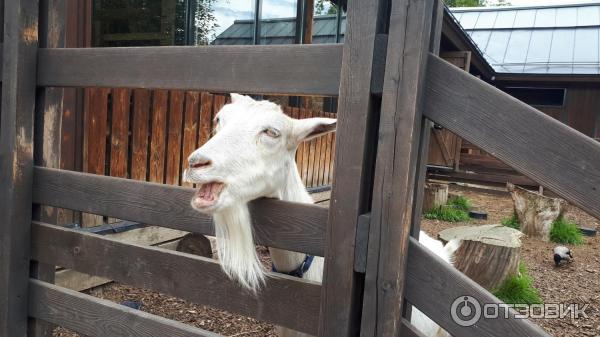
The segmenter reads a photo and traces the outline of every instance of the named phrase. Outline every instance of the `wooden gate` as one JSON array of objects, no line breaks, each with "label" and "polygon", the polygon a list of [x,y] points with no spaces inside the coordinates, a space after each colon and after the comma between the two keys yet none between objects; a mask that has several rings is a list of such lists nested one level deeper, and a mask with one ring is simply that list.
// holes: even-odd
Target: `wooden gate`
[{"label": "wooden gate", "polygon": [[[64,1],[11,0],[3,2],[4,15],[0,168],[0,337],[47,336],[47,324],[56,324],[89,336],[112,337],[116,331],[127,336],[215,336],[209,332],[53,285],[52,274],[56,265],[108,278],[261,319],[322,337],[420,336],[403,315],[405,302],[415,306],[454,336],[548,336],[543,330],[509,310],[497,319],[481,318],[475,325],[465,326],[451,316],[452,303],[466,295],[484,304],[500,304],[499,300],[418,243],[414,236],[418,233],[431,120],[446,128],[599,218],[600,208],[600,144],[472,76],[436,56],[439,50],[443,3],[435,0],[349,0],[345,45],[296,45],[64,49],[62,39]],[[222,272],[217,261],[151,247],[129,244],[47,223],[38,206],[59,207],[205,234],[213,234],[212,218],[196,213],[189,205],[192,188],[84,173],[59,170],[54,156],[60,118],[55,106],[62,101],[60,87],[95,87],[143,88],[339,96],[337,145],[335,153],[335,179],[330,211],[317,206],[266,199],[254,200],[250,206],[258,244],[326,257],[323,284],[283,275],[270,278],[262,291],[255,295],[243,290]]]},{"label": "wooden gate", "polygon": [[[438,166],[451,168],[456,171],[459,169],[459,165],[461,153],[462,139],[450,131],[438,125],[434,125],[431,131],[429,146],[428,164]],[[463,70],[469,72],[470,67],[471,51],[460,51],[458,52],[445,52],[439,55],[443,59]]]}]

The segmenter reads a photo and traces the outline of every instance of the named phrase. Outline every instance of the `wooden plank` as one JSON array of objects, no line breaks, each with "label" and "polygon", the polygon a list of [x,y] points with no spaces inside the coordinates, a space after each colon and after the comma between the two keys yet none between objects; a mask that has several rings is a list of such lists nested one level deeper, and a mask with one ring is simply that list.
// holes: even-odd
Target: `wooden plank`
[{"label": "wooden plank", "polygon": [[168,128],[166,151],[167,150],[166,159],[166,183],[173,185],[180,185],[180,179],[182,140],[183,114],[184,95],[183,91],[170,91],[169,109]]},{"label": "wooden plank", "polygon": [[153,95],[151,129],[150,157],[149,176],[149,181],[159,183],[163,183],[165,178],[165,168],[167,120],[168,91],[164,90],[154,90]]},{"label": "wooden plank", "polygon": [[34,121],[36,86],[36,57],[38,46],[38,2],[33,0],[4,1],[4,30],[1,115],[0,121],[0,207],[0,298],[0,336],[26,336],[28,324],[27,309],[29,266],[30,223],[32,216],[32,184]]},{"label": "wooden plank", "polygon": [[424,113],[430,118],[501,160],[523,174],[597,217],[600,217],[600,166],[600,144],[592,139],[485,83],[436,57],[431,55],[429,61],[427,80],[427,96]]},{"label": "wooden plank", "polygon": [[38,60],[39,67],[38,81],[41,86],[73,87],[90,86],[200,90],[218,92],[275,93],[299,95],[317,95],[334,96],[338,95],[342,46],[331,44],[311,45],[215,46],[173,47],[169,48],[147,47],[40,49]]},{"label": "wooden plank", "polygon": [[[304,141],[302,144],[302,169],[300,173],[303,182],[305,186],[308,186],[308,173],[310,166],[309,167],[310,142]],[[299,112],[300,114],[299,119],[309,118],[308,110],[306,109],[299,108]]]},{"label": "wooden plank", "polygon": [[[187,232],[171,229],[154,226],[147,226],[149,227],[138,228],[123,232],[111,234],[107,234],[106,236],[119,241],[133,243],[141,245],[149,245],[156,246],[170,250],[171,243],[175,241],[187,234]],[[68,269],[64,269],[57,272],[55,281],[57,285],[66,288],[77,291],[82,291],[111,282],[112,280],[105,278],[94,276]]]},{"label": "wooden plank", "polygon": [[[200,94],[197,92],[185,92],[185,111],[183,135],[183,140],[181,164],[181,172],[183,173],[188,164],[187,159],[192,152],[196,150],[198,137],[197,131],[198,127],[199,105]],[[192,187],[194,184],[187,182],[183,182],[183,177],[180,177],[183,186]]]},{"label": "wooden plank", "polygon": [[256,294],[249,292],[228,278],[217,261],[202,257],[158,248],[125,243],[100,236],[35,222],[32,226],[32,258],[48,263],[52,263],[93,275],[105,277],[137,287],[153,290],[188,300],[195,303],[204,304],[286,326],[307,333],[316,333],[319,310],[320,285],[313,282],[278,274],[277,277],[269,277],[264,287]]},{"label": "wooden plank", "polygon": [[68,329],[88,336],[105,337],[114,337],[117,330],[119,334],[133,337],[157,337],[162,336],[185,337],[219,337],[219,335],[178,322],[137,310],[109,301],[101,299],[36,280],[30,279],[29,284],[30,294],[29,315],[64,327]]},{"label": "wooden plank", "polygon": [[401,329],[401,319],[404,305],[405,269],[412,219],[414,192],[414,186],[418,176],[419,149],[422,123],[421,102],[423,94],[425,70],[430,42],[430,33],[434,8],[434,0],[419,1],[397,0],[391,3],[386,69],[384,79],[372,205],[364,299],[361,336],[398,336]]},{"label": "wooden plank", "polygon": [[145,89],[135,89],[133,92],[133,105],[134,103],[131,133],[132,131],[131,162],[131,178],[144,181],[147,180],[148,169],[148,151],[150,98],[150,91]]},{"label": "wooden plank", "polygon": [[[209,235],[215,235],[211,218],[192,209],[189,205],[191,198],[195,191],[190,188],[141,182],[132,180],[36,167],[34,171],[34,202],[41,204],[78,210],[153,225],[161,226]],[[251,203],[251,211],[257,242],[264,245],[323,256],[324,232],[328,211],[318,206],[294,203],[269,199],[260,199]]]},{"label": "wooden plank", "polygon": [[332,188],[332,195],[326,237],[326,252],[321,303],[321,312],[319,337],[340,336],[355,336],[359,330],[361,309],[363,277],[354,273],[354,249],[358,216],[366,212],[369,207],[373,145],[376,110],[377,102],[371,92],[371,86],[375,47],[374,36],[387,24],[386,1],[365,1],[349,1],[347,5],[347,26],[344,39],[342,66],[340,78],[336,140],[335,163],[336,178]]},{"label": "wooden plank", "polygon": [[514,319],[515,312],[511,310],[510,319],[504,319],[504,311],[500,310],[502,317],[491,319],[480,319],[474,326],[464,327],[459,325],[451,318],[451,308],[454,300],[466,296],[473,296],[480,304],[502,303],[486,290],[441,259],[419,243],[416,239],[411,237],[407,270],[406,295],[407,300],[433,320],[442,326],[453,336],[476,337],[532,336],[550,336],[540,328],[526,319]]},{"label": "wooden plank", "polygon": [[402,327],[400,333],[400,337],[426,337],[422,333],[415,328],[407,319],[403,318],[401,320]]},{"label": "wooden plank", "polygon": [[130,111],[130,89],[116,89],[112,90],[112,125],[111,130],[110,175],[116,177],[127,178],[128,172],[129,129]]},{"label": "wooden plank", "polygon": [[202,92],[201,97],[200,123],[198,130],[199,133],[198,138],[198,147],[199,147],[206,143],[211,136],[212,130],[212,117],[213,95],[206,92]]},{"label": "wooden plank", "polygon": [[[107,129],[108,96],[111,89],[101,88],[86,89],[88,99],[84,111],[83,166],[83,171],[95,174],[105,174],[106,145]],[[82,214],[82,226],[87,227],[97,226],[103,224],[103,217],[89,214]]]}]

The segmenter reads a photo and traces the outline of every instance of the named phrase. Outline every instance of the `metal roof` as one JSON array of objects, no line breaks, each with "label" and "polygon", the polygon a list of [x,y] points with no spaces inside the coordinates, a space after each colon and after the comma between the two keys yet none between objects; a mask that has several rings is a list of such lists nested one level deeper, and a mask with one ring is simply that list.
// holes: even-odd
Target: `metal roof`
[{"label": "metal roof", "polygon": [[501,73],[564,74],[600,74],[600,2],[590,4],[524,7],[492,7],[470,8],[452,8],[452,12],[463,28],[471,37],[495,71]]},{"label": "metal roof", "polygon": [[[295,40],[295,30],[296,22],[294,17],[288,18],[266,19],[261,20],[260,30],[261,28],[261,44],[293,44]],[[252,44],[253,38],[254,20],[235,20],[233,24],[220,34],[216,38],[212,43],[218,45],[247,45]],[[336,15],[323,15],[314,17],[313,35],[313,43],[335,43],[336,23]],[[346,18],[342,15],[341,32],[342,43],[343,41],[343,35],[345,31],[345,24]]]}]

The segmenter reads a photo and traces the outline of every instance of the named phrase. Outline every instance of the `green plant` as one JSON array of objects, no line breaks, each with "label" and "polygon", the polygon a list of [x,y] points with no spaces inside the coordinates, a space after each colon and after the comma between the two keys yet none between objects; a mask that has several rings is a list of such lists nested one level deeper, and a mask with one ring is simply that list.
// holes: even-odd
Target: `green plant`
[{"label": "green plant", "polygon": [[508,277],[499,288],[492,291],[494,295],[507,304],[541,304],[542,301],[537,290],[533,285],[533,280],[529,274],[525,264],[521,262],[519,265],[519,275]]},{"label": "green plant", "polygon": [[448,222],[455,222],[466,221],[470,219],[470,218],[467,212],[461,209],[456,208],[451,205],[445,205],[430,210],[423,216],[427,219],[447,221]]},{"label": "green plant", "polygon": [[519,230],[520,230],[520,224],[517,217],[516,213],[512,213],[514,214],[509,218],[503,219],[501,221],[502,225]]},{"label": "green plant", "polygon": [[467,212],[471,209],[471,205],[468,199],[462,196],[458,196],[454,197],[449,200],[448,201],[447,205],[451,206],[457,209],[463,210],[463,211]]},{"label": "green plant", "polygon": [[571,223],[566,220],[561,216],[554,221],[551,228],[550,235],[550,240],[557,243],[576,245],[580,245],[584,242],[582,233],[578,229],[576,224]]}]

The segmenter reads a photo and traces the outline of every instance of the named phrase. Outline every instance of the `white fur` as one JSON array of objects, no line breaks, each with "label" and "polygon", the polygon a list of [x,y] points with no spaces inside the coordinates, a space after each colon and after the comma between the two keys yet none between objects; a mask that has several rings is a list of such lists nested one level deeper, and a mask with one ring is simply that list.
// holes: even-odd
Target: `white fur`
[{"label": "white fur", "polygon": [[[303,141],[334,130],[336,119],[316,118],[297,120],[286,116],[278,105],[265,101],[256,101],[247,96],[231,94],[232,103],[225,105],[218,114],[217,133],[203,146],[192,153],[189,157],[190,166],[199,161],[211,161],[206,167],[187,169],[185,176],[189,182],[200,184],[216,181],[223,182],[225,186],[216,204],[208,208],[195,208],[201,212],[213,215],[216,227],[217,240],[220,262],[227,275],[252,291],[257,292],[264,283],[265,274],[256,254],[252,233],[252,226],[247,204],[251,200],[262,197],[272,197],[300,203],[313,203],[296,169],[295,154],[298,145]],[[305,258],[305,254],[273,248],[268,249],[276,270],[287,273],[297,268]],[[450,255],[440,242],[421,232],[420,241],[450,264]],[[322,281],[323,257],[315,257],[311,266],[303,277],[313,281]],[[413,313],[413,320],[422,331],[438,331],[439,327],[416,309]],[[284,328],[279,328],[280,336],[309,336]],[[432,337],[436,334],[426,334]]]}]

